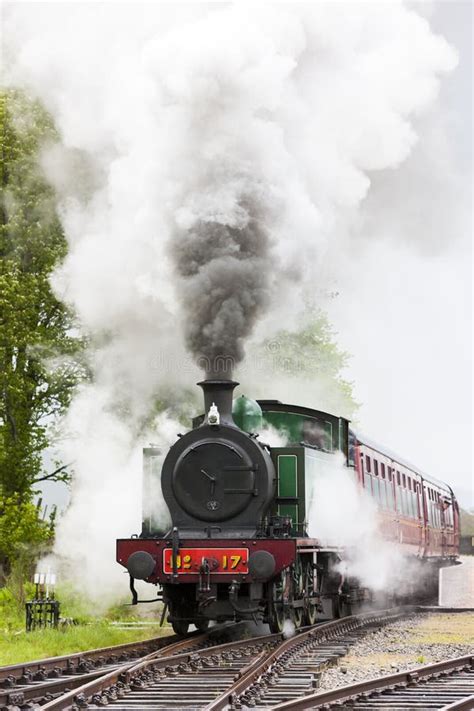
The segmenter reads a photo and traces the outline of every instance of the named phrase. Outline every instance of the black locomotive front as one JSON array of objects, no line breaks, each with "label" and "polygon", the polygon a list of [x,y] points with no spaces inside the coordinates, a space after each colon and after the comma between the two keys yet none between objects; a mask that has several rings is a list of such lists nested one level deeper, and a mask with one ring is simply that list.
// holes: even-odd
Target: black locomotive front
[{"label": "black locomotive front", "polygon": [[177,633],[186,633],[190,622],[202,629],[212,620],[243,619],[268,617],[268,611],[275,594],[274,588],[281,580],[282,571],[289,569],[296,557],[295,539],[280,540],[268,536],[270,510],[275,501],[276,473],[268,447],[258,441],[258,434],[238,429],[232,417],[233,390],[238,383],[224,378],[214,377],[199,383],[204,393],[205,414],[201,423],[188,433],[179,437],[166,456],[161,473],[162,492],[171,517],[171,529],[161,537],[118,540],[117,558],[130,572],[132,592],[135,578],[161,585],[169,619]]},{"label": "black locomotive front", "polygon": [[274,497],[276,474],[267,448],[259,443],[255,435],[249,434],[237,428],[232,418],[232,393],[237,384],[233,381],[213,379],[199,383],[204,392],[206,418],[200,426],[181,437],[170,449],[162,468],[162,487],[164,498],[169,509],[173,526],[178,529],[180,536],[195,538],[216,538],[255,537],[263,519]]}]

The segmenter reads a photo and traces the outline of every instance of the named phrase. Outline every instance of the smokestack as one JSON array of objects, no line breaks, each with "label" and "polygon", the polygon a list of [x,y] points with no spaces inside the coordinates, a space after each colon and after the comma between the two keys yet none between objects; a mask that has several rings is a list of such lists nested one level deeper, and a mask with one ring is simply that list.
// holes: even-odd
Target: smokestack
[{"label": "smokestack", "polygon": [[215,375],[210,376],[197,384],[203,389],[204,396],[205,418],[203,424],[216,424],[209,421],[209,413],[214,405],[217,409],[219,417],[219,424],[224,424],[230,426],[236,427],[232,415],[233,392],[235,388],[239,383],[229,379],[220,379]]}]

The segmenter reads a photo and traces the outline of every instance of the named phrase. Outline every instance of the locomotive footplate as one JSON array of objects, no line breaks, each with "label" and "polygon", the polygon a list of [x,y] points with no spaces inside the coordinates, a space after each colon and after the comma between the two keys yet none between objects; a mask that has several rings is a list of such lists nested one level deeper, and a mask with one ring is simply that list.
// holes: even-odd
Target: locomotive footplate
[{"label": "locomotive footplate", "polygon": [[[172,538],[148,539],[132,538],[117,540],[117,561],[127,569],[132,577],[146,580],[152,583],[199,583],[203,574],[203,565],[212,583],[229,583],[235,579],[242,583],[267,580],[275,576],[294,562],[296,555],[296,540],[266,539],[262,538],[248,539],[181,539],[174,552]],[[135,562],[140,556],[140,569]],[[149,565],[144,565],[145,560]]]}]

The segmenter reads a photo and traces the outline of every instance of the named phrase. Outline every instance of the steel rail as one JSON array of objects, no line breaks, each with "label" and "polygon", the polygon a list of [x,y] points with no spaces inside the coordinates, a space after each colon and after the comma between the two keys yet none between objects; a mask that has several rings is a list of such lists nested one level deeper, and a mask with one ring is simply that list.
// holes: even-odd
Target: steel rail
[{"label": "steel rail", "polygon": [[441,711],[472,711],[474,708],[474,695],[465,698],[459,701],[454,702],[451,704],[442,708]]},{"label": "steel rail", "polygon": [[213,626],[205,632],[197,631],[191,633],[184,637],[175,634],[151,638],[135,642],[126,643],[53,657],[13,664],[0,667],[0,689],[16,689],[18,683],[23,687],[35,681],[45,681],[49,678],[56,678],[63,674],[86,674],[92,671],[94,666],[118,666],[126,662],[151,657],[156,653],[166,649],[168,654],[174,654],[193,645],[199,645],[206,639],[225,631],[237,627],[240,623]]},{"label": "steel rail", "polygon": [[[234,682],[213,701],[202,703],[206,711],[218,711],[247,691],[263,674],[274,673],[274,669],[281,666],[280,658],[285,655],[292,654],[296,647],[326,640],[326,647],[341,645],[338,639],[343,635],[376,624],[384,624],[412,613],[429,611],[419,606],[410,605],[390,610],[374,611],[325,623],[299,630],[295,637],[283,642],[281,634],[269,635],[226,643],[194,651],[188,647],[201,643],[219,629],[213,628],[204,635],[193,635],[148,654],[138,660],[128,662],[88,678],[85,685],[83,676],[80,684],[69,685],[69,691],[61,696],[48,702],[43,708],[47,711],[62,711],[78,705],[87,706],[87,700],[93,697],[93,703],[101,703],[109,698],[110,702],[130,691],[130,686],[135,691],[153,686],[153,674],[155,679],[185,673],[185,667],[199,659],[224,654],[255,645],[271,645],[282,642],[277,649],[257,649],[257,658],[242,668],[241,662],[234,664]],[[341,651],[336,649],[336,654],[332,651],[328,662],[322,662],[318,668],[322,669],[341,655]],[[438,612],[448,611],[443,608],[436,608]],[[197,685],[203,684],[195,675]]]},{"label": "steel rail", "polygon": [[[272,706],[270,711],[305,711],[312,709],[328,708],[332,704],[341,704],[347,701],[353,702],[362,697],[366,699],[368,694],[375,692],[379,693],[396,688],[418,683],[441,675],[450,674],[463,669],[472,669],[474,665],[474,655],[467,655],[420,667],[410,670],[380,677],[351,685],[313,694]],[[444,711],[451,709],[463,710],[467,709],[471,711],[474,707],[470,699],[474,698],[472,695],[448,706],[444,705],[438,708]]]},{"label": "steel rail", "polygon": [[79,665],[84,662],[94,662],[102,657],[117,657],[110,663],[123,661],[132,653],[145,651],[157,645],[159,649],[182,639],[178,635],[172,635],[156,637],[145,640],[89,650],[70,654],[14,664],[0,667],[0,686],[4,686],[7,680],[13,681],[37,673],[44,675],[50,672],[56,673],[60,670],[66,670],[70,672],[74,667],[75,661]]},{"label": "steel rail", "polygon": [[[130,660],[125,664],[107,665],[107,668],[92,670],[76,675],[67,674],[61,678],[60,670],[56,665],[53,669],[55,678],[44,678],[38,683],[32,683],[19,686],[14,685],[0,690],[0,709],[12,707],[20,707],[29,702],[34,702],[44,701],[48,696],[67,693],[76,689],[93,683],[103,677],[113,676],[114,672],[136,664],[138,660]],[[177,639],[174,643],[167,644],[141,658],[140,662],[144,664],[158,658],[166,659],[189,648],[194,649],[195,646],[208,641],[215,628],[204,633],[197,632],[184,639],[180,638],[176,635],[157,639]],[[48,661],[68,659],[66,657],[52,658]],[[127,647],[130,645],[120,645],[120,647]],[[42,676],[45,670],[41,670]]]},{"label": "steel rail", "polygon": [[[97,696],[120,683],[126,687],[135,681],[140,682],[140,677],[150,671],[159,671],[187,663],[198,658],[206,658],[260,644],[275,643],[282,639],[282,634],[273,634],[259,637],[233,641],[219,645],[215,645],[200,649],[163,656],[158,653],[152,653],[139,661],[125,664],[100,677],[85,684],[42,706],[42,711],[60,711],[71,708],[77,701],[79,696],[81,705],[90,697]],[[184,645],[187,640],[182,640],[180,644]]]},{"label": "steel rail", "polygon": [[293,637],[286,640],[275,649],[270,651],[257,663],[252,665],[246,674],[241,676],[233,685],[222,694],[204,707],[204,711],[221,711],[251,688],[253,684],[283,656],[294,651],[300,646],[319,640],[337,639],[337,637],[347,632],[374,624],[385,623],[409,614],[417,609],[413,606],[401,607],[390,610],[378,611],[351,616],[332,621],[301,630]]},{"label": "steel rail", "polygon": [[[123,668],[135,664],[137,660],[131,660],[126,664],[107,665],[107,668],[82,673],[74,676],[66,675],[61,678],[49,678],[36,683],[19,686],[11,686],[5,689],[0,689],[0,709],[7,708],[20,707],[27,703],[44,701],[49,695],[64,694],[72,690],[93,682],[104,676],[113,674],[116,669]],[[166,658],[174,655],[189,647],[193,648],[209,639],[209,633],[196,633],[193,637],[189,637],[161,647],[141,658],[140,662],[143,662],[161,657]],[[170,635],[170,638],[177,638],[177,635]],[[60,677],[59,670],[54,677]]]},{"label": "steel rail", "polygon": [[102,676],[104,672],[98,670],[93,672],[88,673],[75,677],[70,677],[59,679],[50,680],[46,683],[42,683],[7,691],[0,690],[0,709],[11,709],[24,707],[28,704],[35,703],[39,703],[43,700],[52,695],[65,693],[76,687],[84,685],[85,681],[90,681]]}]

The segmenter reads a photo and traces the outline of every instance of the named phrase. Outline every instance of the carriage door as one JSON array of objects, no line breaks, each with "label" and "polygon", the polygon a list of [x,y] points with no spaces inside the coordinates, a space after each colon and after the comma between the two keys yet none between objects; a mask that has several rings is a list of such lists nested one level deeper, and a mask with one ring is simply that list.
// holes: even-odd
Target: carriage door
[{"label": "carriage door", "polygon": [[427,556],[429,555],[430,541],[430,523],[429,512],[428,489],[423,481],[422,488],[422,505],[424,528],[424,555]]},{"label": "carriage door", "polygon": [[441,532],[441,536],[442,556],[447,556],[449,552],[448,547],[447,527],[447,523],[446,504],[450,505],[445,498],[441,497],[440,496],[438,504],[440,511]]},{"label": "carriage door", "polygon": [[418,545],[419,547],[418,552],[419,556],[423,557],[425,545],[425,533],[424,516],[423,495],[422,482],[414,479],[415,496],[418,528]]}]

